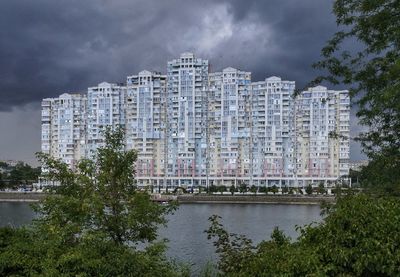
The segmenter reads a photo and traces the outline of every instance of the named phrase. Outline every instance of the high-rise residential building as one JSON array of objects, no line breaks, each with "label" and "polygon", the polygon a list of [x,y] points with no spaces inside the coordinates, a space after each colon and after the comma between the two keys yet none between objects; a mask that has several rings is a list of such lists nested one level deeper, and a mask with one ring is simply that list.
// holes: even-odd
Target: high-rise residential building
[{"label": "high-rise residential building", "polygon": [[168,141],[166,150],[168,155],[167,164],[167,177],[177,186],[184,184],[193,184],[195,177],[206,176],[206,121],[208,89],[208,75],[209,67],[208,60],[197,58],[191,53],[183,53],[179,58],[168,62],[167,69],[167,137]]},{"label": "high-rise residential building", "polygon": [[159,73],[146,71],[141,71],[138,75],[128,76],[127,81],[126,116],[126,145],[128,149],[136,149],[138,156],[136,163],[136,176],[141,183],[146,180],[149,184],[154,177],[164,176],[165,168],[165,150],[166,108],[166,76]]},{"label": "high-rise residential building", "polygon": [[251,122],[250,118],[251,112],[251,73],[242,71],[229,67],[220,72],[212,73],[209,76],[208,117],[205,121],[208,132],[208,141],[207,145],[208,159],[208,175],[214,177],[209,183],[217,185],[223,184],[228,185],[234,184],[237,179],[249,175],[251,171],[251,164],[250,160],[251,154]]},{"label": "high-rise residential building", "polygon": [[95,87],[89,87],[88,89],[87,122],[87,132],[86,151],[85,156],[90,159],[95,153],[97,148],[104,145],[104,137],[103,133],[106,127],[116,128],[117,127],[125,128],[125,108],[126,86],[104,82]]},{"label": "high-rise residential building", "polygon": [[253,161],[253,173],[256,185],[263,185],[278,184],[282,185],[282,181],[288,186],[294,175],[294,166],[295,158],[294,147],[295,143],[294,130],[294,98],[295,82],[282,80],[278,77],[270,77],[262,81],[252,83],[252,103],[253,141],[252,145]]},{"label": "high-rise residential building", "polygon": [[79,94],[71,94],[65,93],[56,98],[47,98],[42,100],[42,131],[41,138],[42,152],[49,154],[55,158],[60,159],[72,168],[74,168],[78,160],[84,157],[84,153],[86,130],[86,97]]},{"label": "high-rise residential building", "polygon": [[333,181],[345,175],[348,175],[349,169],[349,139],[350,101],[348,91],[344,90],[340,91],[330,90],[322,86],[317,86],[302,92],[296,99],[295,126],[296,133],[297,177],[301,180],[312,179],[316,181]]},{"label": "high-rise residential building", "polygon": [[62,159],[73,167],[80,157],[91,158],[97,148],[103,146],[104,140],[102,132],[107,125],[113,128],[119,126],[125,128],[127,149],[134,149],[139,153],[136,165],[136,178],[139,186],[151,185],[161,187],[190,187],[215,185],[236,186],[243,184],[259,186],[301,186],[322,182],[326,184],[348,174],[349,168],[349,123],[350,103],[348,91],[337,91],[318,86],[296,94],[294,81],[283,80],[278,77],[269,77],[262,81],[252,82],[251,73],[228,67],[219,72],[209,73],[209,62],[190,53],[183,53],[180,57],[167,63],[167,76],[156,72],[142,71],[136,75],[128,76],[126,85],[103,83],[88,89],[88,96],[64,94],[58,98],[42,100],[42,151]]}]

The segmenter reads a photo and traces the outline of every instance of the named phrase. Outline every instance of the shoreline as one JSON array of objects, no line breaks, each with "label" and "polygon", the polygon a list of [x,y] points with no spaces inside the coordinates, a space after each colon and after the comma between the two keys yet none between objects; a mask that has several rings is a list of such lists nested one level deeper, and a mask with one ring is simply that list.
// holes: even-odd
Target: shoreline
[{"label": "shoreline", "polygon": [[[155,201],[164,202],[162,201],[176,200],[180,204],[189,204],[193,203],[204,204],[276,204],[299,205],[319,205],[324,202],[332,203],[336,201],[334,196],[323,196],[313,195],[309,196],[301,195],[181,195],[177,196],[167,195],[160,195],[162,196]],[[29,192],[0,192],[0,202],[37,202],[45,197],[45,193]]]},{"label": "shoreline", "polygon": [[299,205],[320,205],[324,202],[332,203],[335,202],[335,197],[331,196],[307,196],[285,195],[236,195],[232,196],[224,195],[181,195],[177,197],[178,203],[187,204],[191,203],[208,204],[276,204]]},{"label": "shoreline", "polygon": [[45,193],[37,192],[0,192],[0,202],[37,202],[45,197]]}]

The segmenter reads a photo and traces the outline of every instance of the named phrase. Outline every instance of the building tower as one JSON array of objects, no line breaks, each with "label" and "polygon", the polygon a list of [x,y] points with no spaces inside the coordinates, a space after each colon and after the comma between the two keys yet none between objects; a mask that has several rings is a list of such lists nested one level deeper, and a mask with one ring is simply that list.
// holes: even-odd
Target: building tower
[{"label": "building tower", "polygon": [[[251,80],[251,73],[228,67],[221,72],[211,73],[209,77],[210,80],[209,85],[210,94],[209,99],[209,117],[208,124],[210,125],[209,132],[210,137],[209,141],[210,157],[210,173],[212,177],[218,177],[221,179],[215,184],[235,185],[238,177],[249,176],[250,170],[249,148],[250,128],[248,124],[249,109],[251,88],[250,84]],[[242,159],[247,160],[242,163]]]},{"label": "building tower", "polygon": [[108,126],[112,128],[120,127],[125,128],[125,109],[126,87],[122,85],[112,84],[113,83],[102,82],[97,87],[88,87],[88,97],[87,120],[87,131],[86,152],[85,154],[87,158],[93,158],[97,148],[104,146],[104,137],[103,133],[106,127]]},{"label": "building tower", "polygon": [[138,158],[136,164],[136,175],[139,185],[158,185],[159,180],[157,177],[164,176],[165,143],[166,115],[166,76],[159,73],[146,71],[141,71],[138,75],[128,76],[127,79],[126,120],[126,144],[128,149],[134,149],[138,151]]},{"label": "building tower", "polygon": [[334,181],[344,175],[348,175],[349,149],[349,127],[350,103],[348,91],[341,91],[329,90],[325,87],[321,86],[317,86],[302,92],[296,100],[296,123],[298,131],[296,138],[297,140],[297,158],[298,176],[320,182]]},{"label": "building tower", "polygon": [[194,185],[196,176],[206,176],[206,125],[204,121],[207,118],[203,115],[207,112],[207,107],[204,100],[208,91],[208,72],[209,68],[208,61],[197,58],[191,53],[183,53],[179,58],[168,62],[167,69],[167,101],[168,109],[167,113],[168,119],[168,175],[176,177],[173,185],[178,186],[182,184],[190,186]]},{"label": "building tower", "polygon": [[[253,120],[255,121],[254,136],[255,141],[253,150],[254,156],[254,175],[262,180],[258,185],[263,185],[265,181],[267,185],[282,185],[282,180],[285,177],[293,177],[294,171],[294,118],[294,96],[295,82],[282,80],[278,77],[273,76],[265,79],[265,81],[256,82],[252,83],[253,104]],[[289,185],[288,181],[285,185]]]},{"label": "building tower", "polygon": [[50,155],[54,158],[61,160],[70,166],[70,168],[75,168],[76,164],[84,155],[84,151],[86,132],[86,97],[79,94],[71,94],[65,93],[56,98],[47,98],[42,100],[42,123],[41,148],[42,152]]}]

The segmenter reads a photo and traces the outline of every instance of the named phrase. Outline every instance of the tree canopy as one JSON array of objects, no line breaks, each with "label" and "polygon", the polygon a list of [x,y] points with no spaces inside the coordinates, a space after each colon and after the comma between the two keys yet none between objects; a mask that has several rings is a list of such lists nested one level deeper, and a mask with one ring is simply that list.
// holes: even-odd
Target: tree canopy
[{"label": "tree canopy", "polygon": [[37,154],[47,171],[47,177],[57,184],[48,188],[46,198],[33,207],[39,216],[29,227],[17,229],[7,228],[0,229],[0,275],[49,276],[175,276],[183,274],[179,268],[165,258],[165,242],[156,242],[158,226],[166,223],[165,215],[174,210],[174,205],[164,206],[151,202],[149,193],[136,190],[134,178],[134,163],[136,159],[136,151],[124,151],[123,136],[122,129],[112,132],[109,128],[105,133],[105,147],[98,149],[96,161],[82,160],[79,164],[77,170],[72,170],[65,164],[44,154]]},{"label": "tree canopy", "polygon": [[[396,0],[335,0],[333,10],[338,25],[341,30],[337,32],[322,50],[322,60],[316,63],[315,67],[324,70],[328,73],[315,79],[314,83],[325,81],[335,84],[342,84],[349,86],[353,102],[358,108],[357,115],[361,123],[367,127],[366,131],[360,134],[358,138],[362,145],[364,151],[371,160],[378,161],[364,170],[369,171],[374,171],[376,174],[369,174],[368,179],[362,179],[369,183],[373,183],[376,187],[382,180],[386,188],[399,186],[400,174],[400,2]],[[384,177],[390,172],[391,180]],[[382,168],[383,163],[388,165],[388,169]]]},{"label": "tree canopy", "polygon": [[217,216],[210,217],[211,226],[207,231],[221,257],[218,266],[220,274],[230,276],[400,276],[400,268],[399,234],[400,228],[400,203],[398,197],[400,193],[400,0],[335,0],[332,10],[336,16],[338,25],[341,30],[337,32],[322,50],[322,60],[316,63],[315,67],[324,70],[326,74],[315,79],[311,84],[317,84],[327,81],[335,85],[343,84],[349,87],[353,104],[358,107],[357,116],[366,129],[358,138],[370,162],[357,177],[368,192],[355,195],[339,196],[335,205],[326,207],[324,220],[320,223],[299,228],[300,236],[297,241],[293,242],[276,228],[270,239],[254,246],[246,237],[230,233],[223,228]]},{"label": "tree canopy", "polygon": [[41,173],[40,167],[33,167],[27,164],[22,162],[18,162],[15,166],[11,166],[4,162],[0,162],[0,168],[2,168],[4,172],[0,173],[0,188],[16,188],[21,185],[28,185],[34,183],[32,182],[37,182],[38,178]]},{"label": "tree canopy", "polygon": [[228,276],[396,276],[400,275],[400,236],[400,203],[397,198],[389,197],[377,197],[360,194],[339,198],[335,206],[328,206],[325,210],[325,219],[319,224],[314,223],[299,229],[300,237],[294,242],[281,231],[275,227],[270,240],[263,241],[257,245],[253,245],[251,240],[243,236],[232,234],[225,230],[220,222],[220,218],[216,216],[210,217],[211,225],[208,230],[209,238],[213,240],[220,257],[218,267],[220,274]]}]

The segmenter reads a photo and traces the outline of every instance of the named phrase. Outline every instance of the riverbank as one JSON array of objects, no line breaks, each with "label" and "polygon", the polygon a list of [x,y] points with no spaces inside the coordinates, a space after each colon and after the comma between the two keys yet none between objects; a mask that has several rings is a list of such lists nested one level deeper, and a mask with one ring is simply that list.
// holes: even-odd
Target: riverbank
[{"label": "riverbank", "polygon": [[41,192],[0,192],[0,202],[36,202],[44,198],[45,194]]},{"label": "riverbank", "polygon": [[213,204],[211,203],[226,204],[289,204],[291,205],[296,204],[300,204],[319,205],[324,202],[332,203],[336,201],[334,196],[323,196],[313,195],[309,196],[301,195],[179,195],[177,199],[179,203],[196,203]]},{"label": "riverbank", "polygon": [[[297,204],[302,204],[319,205],[323,202],[333,203],[335,200],[334,196],[306,195],[232,195],[212,195],[186,194],[177,196],[168,195],[160,195],[160,197],[155,199],[160,202],[172,200],[176,200],[180,203],[184,204],[186,203],[223,204]],[[46,194],[37,192],[0,192],[0,202],[35,202],[44,198]]]}]

